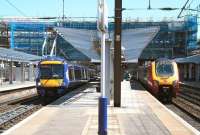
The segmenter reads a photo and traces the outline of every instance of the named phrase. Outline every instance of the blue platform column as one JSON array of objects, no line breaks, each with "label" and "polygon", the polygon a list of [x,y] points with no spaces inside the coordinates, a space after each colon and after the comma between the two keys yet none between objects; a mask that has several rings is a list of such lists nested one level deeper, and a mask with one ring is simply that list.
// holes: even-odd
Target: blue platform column
[{"label": "blue platform column", "polygon": [[108,59],[110,58],[105,58],[109,56],[105,53],[107,52],[109,47],[106,47],[106,34],[108,30],[108,22],[107,9],[106,5],[105,0],[98,0],[98,15],[97,28],[101,33],[101,97],[99,97],[99,108],[98,126],[98,134],[101,135],[107,135],[107,102],[106,91],[109,91],[109,87],[108,86],[109,84],[110,83],[106,82],[109,74],[108,71],[109,71],[107,68]]}]

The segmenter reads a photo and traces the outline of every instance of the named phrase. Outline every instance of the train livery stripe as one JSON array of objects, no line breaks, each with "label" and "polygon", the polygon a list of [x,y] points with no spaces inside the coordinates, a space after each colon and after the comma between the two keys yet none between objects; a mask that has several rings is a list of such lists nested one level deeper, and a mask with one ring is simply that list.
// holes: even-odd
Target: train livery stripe
[{"label": "train livery stripe", "polygon": [[63,64],[63,62],[61,61],[43,61],[39,64]]}]

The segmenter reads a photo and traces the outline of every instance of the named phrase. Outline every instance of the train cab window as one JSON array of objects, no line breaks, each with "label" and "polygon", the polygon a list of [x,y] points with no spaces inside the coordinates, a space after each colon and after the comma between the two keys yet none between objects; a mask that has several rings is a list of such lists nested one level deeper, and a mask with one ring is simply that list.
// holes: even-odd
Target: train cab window
[{"label": "train cab window", "polygon": [[156,71],[157,75],[162,76],[172,76],[174,71],[173,72],[173,68],[172,63],[157,63],[156,66]]},{"label": "train cab window", "polygon": [[63,64],[57,64],[53,65],[49,64],[44,64],[40,65],[40,78],[43,79],[51,79],[49,78],[54,79],[62,79],[64,75],[64,68]]}]

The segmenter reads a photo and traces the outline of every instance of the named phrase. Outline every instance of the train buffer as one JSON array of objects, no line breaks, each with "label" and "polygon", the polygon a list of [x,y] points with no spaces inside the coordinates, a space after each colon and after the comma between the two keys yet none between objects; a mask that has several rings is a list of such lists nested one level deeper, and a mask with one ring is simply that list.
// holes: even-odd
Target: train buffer
[{"label": "train buffer", "polygon": [[[200,134],[199,132],[175,114],[167,109],[145,90],[141,90],[138,86],[135,90],[131,90],[129,81],[122,81],[122,102],[121,107],[114,108],[111,104],[108,108],[108,135],[141,135],[145,134],[152,135],[185,135]],[[72,92],[40,110],[2,134],[7,135],[19,135],[23,134],[36,135],[64,135],[68,134],[73,135],[97,135],[98,129],[98,98],[100,95],[93,86],[84,90],[77,90]]]}]

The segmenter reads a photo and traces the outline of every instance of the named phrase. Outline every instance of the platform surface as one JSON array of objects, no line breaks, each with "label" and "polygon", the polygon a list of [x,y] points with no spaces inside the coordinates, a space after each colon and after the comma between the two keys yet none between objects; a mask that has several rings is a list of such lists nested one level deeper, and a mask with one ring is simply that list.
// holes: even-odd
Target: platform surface
[{"label": "platform surface", "polygon": [[[150,135],[187,135],[200,134],[200,133],[180,118],[175,114],[171,112],[162,105],[146,91],[141,89],[137,84],[133,85],[134,90],[130,88],[129,82],[125,81],[122,84],[122,105],[120,108],[116,108],[111,105],[108,108],[108,135],[141,135],[145,134]],[[96,88],[89,88],[87,89],[74,91],[48,106],[40,110],[7,131],[2,135],[23,135],[21,134],[30,135],[93,135],[97,135],[98,129],[98,108],[97,104],[100,94],[96,92]]]},{"label": "platform surface", "polygon": [[0,91],[9,91],[10,90],[22,88],[35,86],[37,84],[33,81],[26,81],[24,82],[13,82],[13,84],[5,83],[1,85],[0,86]]}]

